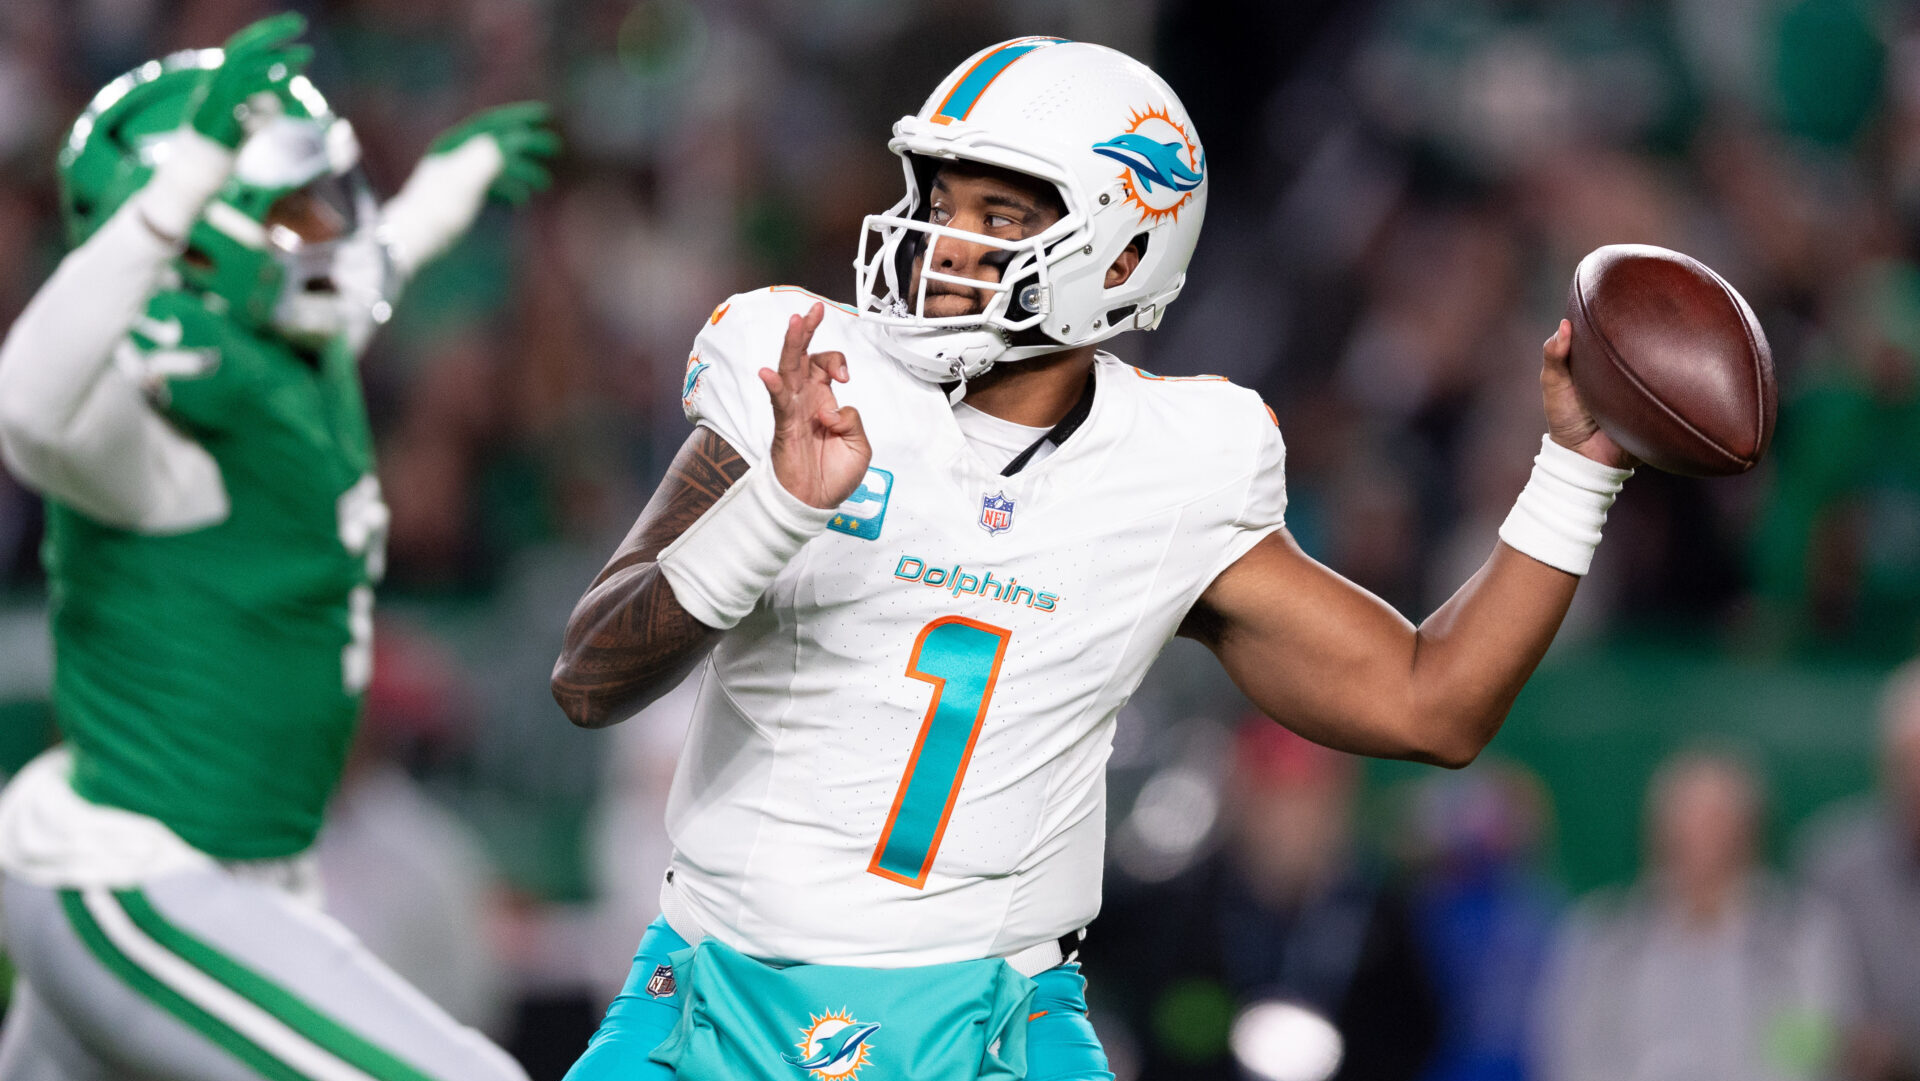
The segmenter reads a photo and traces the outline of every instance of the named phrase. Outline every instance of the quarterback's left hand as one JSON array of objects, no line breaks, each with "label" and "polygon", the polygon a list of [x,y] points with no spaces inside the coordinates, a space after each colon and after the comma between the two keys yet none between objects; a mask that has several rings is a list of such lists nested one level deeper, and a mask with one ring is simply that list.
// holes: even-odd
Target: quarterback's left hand
[{"label": "quarterback's left hand", "polygon": [[524,102],[484,110],[438,137],[399,193],[382,210],[383,234],[403,278],[446,250],[465,233],[479,213],[489,192],[512,203],[521,203],[552,182],[547,162],[560,150],[559,136],[551,129],[549,108],[540,102]]}]

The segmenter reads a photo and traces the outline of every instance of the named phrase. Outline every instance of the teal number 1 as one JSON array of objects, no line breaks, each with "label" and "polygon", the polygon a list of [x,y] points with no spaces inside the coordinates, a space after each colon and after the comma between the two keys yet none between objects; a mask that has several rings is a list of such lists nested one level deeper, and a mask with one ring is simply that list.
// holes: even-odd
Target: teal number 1
[{"label": "teal number 1", "polygon": [[934,692],[891,810],[868,868],[869,872],[918,889],[923,888],[951,814],[994,689],[1011,631],[960,616],[936,619],[921,630],[908,661],[906,676],[933,684]]}]

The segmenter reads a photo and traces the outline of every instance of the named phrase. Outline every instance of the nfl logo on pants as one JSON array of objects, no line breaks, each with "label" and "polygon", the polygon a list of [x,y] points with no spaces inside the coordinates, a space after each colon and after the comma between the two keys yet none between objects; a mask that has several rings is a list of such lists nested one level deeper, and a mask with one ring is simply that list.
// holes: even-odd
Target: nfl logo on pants
[{"label": "nfl logo on pants", "polygon": [[1011,526],[1014,506],[1014,501],[1008,499],[1001,492],[983,498],[980,525],[992,535],[1008,530]]}]

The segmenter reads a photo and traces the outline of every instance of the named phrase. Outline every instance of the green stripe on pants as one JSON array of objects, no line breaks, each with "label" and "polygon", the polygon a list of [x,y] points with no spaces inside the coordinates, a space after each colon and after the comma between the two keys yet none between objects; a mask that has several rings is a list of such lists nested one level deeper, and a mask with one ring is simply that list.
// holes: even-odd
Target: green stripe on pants
[{"label": "green stripe on pants", "polygon": [[117,891],[112,894],[137,927],[166,949],[257,1006],[328,1053],[380,1081],[437,1081],[347,1028],[282,987],[165,920],[140,889]]},{"label": "green stripe on pants", "polygon": [[60,902],[75,933],[102,965],[141,995],[181,1021],[209,1041],[225,1050],[270,1081],[312,1081],[296,1070],[161,982],[119,951],[89,913],[79,890],[60,890]]}]

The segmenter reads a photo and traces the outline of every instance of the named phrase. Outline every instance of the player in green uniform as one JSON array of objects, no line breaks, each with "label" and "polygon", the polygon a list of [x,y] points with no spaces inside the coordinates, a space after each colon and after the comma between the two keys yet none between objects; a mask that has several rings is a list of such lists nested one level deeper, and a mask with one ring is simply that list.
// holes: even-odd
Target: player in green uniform
[{"label": "player in green uniform", "polygon": [[0,1043],[0,1075],[14,1081],[105,1079],[516,1079],[524,1076],[505,1055],[411,990],[321,912],[309,849],[340,771],[371,670],[372,585],[380,576],[386,519],[355,362],[407,276],[463,234],[490,192],[521,199],[547,180],[542,160],[558,148],[539,105],[487,111],[437,141],[398,196],[380,205],[360,176],[353,132],[304,77],[303,19],[283,14],[243,30],[221,50],[189,51],[144,65],[105,88],[75,124],[60,158],[63,206],[74,248],[0,344],[0,450],[13,474],[45,496],[57,716],[67,742],[27,767],[0,798],[0,894],[6,946],[22,974]]}]

